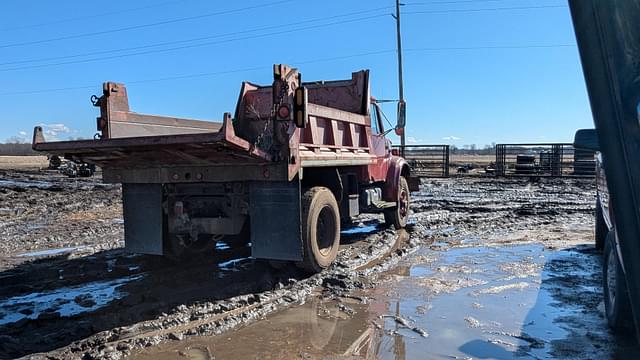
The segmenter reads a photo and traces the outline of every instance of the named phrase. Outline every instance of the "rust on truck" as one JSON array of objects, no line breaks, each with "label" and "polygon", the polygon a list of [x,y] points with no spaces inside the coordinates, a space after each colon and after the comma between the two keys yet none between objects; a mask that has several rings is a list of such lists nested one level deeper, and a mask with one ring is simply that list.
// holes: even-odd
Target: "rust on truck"
[{"label": "rust on truck", "polygon": [[93,104],[101,109],[96,125],[99,132],[94,140],[47,142],[40,127],[34,129],[33,150],[101,166],[104,182],[122,183],[126,248],[142,253],[182,255],[209,249],[216,240],[250,238],[253,257],[275,260],[295,261],[309,270],[318,271],[330,264],[338,248],[340,221],[365,212],[384,212],[386,222],[402,228],[408,216],[410,170],[404,159],[391,154],[391,143],[385,136],[381,111],[370,94],[368,69],[352,73],[350,80],[303,82],[299,71],[286,65],[274,65],[272,85],[262,86],[247,82],[243,82],[234,114],[224,113],[221,121],[205,121],[136,113],[130,110],[126,86],[111,82],[103,83],[103,94],[92,98]]}]

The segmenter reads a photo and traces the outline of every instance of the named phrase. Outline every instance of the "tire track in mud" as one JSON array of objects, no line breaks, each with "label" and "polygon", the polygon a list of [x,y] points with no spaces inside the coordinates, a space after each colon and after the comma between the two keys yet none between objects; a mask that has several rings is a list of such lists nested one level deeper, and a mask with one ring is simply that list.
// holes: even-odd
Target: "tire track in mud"
[{"label": "tire track in mud", "polygon": [[[277,272],[271,269],[263,262],[254,262],[250,264],[255,269],[246,269],[253,277],[257,268],[263,273],[268,271],[270,275],[257,282],[272,281],[271,289],[259,293],[250,293],[232,297],[219,301],[189,306],[179,305],[174,313],[161,315],[156,319],[136,323],[132,326],[120,327],[94,335],[89,338],[73,344],[66,348],[46,355],[55,358],[117,358],[127,355],[131,349],[140,348],[156,344],[162,341],[179,339],[191,335],[207,335],[218,334],[238,326],[263,317],[274,311],[305,302],[306,298],[320,287],[325,290],[323,296],[335,296],[364,285],[357,277],[367,277],[371,279],[372,272],[388,268],[395,259],[407,253],[407,249],[382,260],[399,246],[399,242],[406,241],[408,235],[397,236],[394,230],[381,230],[341,250],[338,261],[330,270],[308,277],[292,266]],[[250,288],[257,285],[255,279],[244,279],[243,286]],[[361,270],[366,276],[356,274]]]}]

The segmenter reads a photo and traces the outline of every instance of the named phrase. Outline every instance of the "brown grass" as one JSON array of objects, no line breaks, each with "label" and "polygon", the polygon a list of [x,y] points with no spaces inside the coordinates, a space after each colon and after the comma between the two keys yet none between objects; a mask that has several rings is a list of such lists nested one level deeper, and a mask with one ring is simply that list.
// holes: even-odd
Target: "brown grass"
[{"label": "brown grass", "polygon": [[0,156],[0,169],[8,170],[31,169],[35,169],[44,168],[48,167],[48,161],[46,156],[37,155],[35,156]]}]

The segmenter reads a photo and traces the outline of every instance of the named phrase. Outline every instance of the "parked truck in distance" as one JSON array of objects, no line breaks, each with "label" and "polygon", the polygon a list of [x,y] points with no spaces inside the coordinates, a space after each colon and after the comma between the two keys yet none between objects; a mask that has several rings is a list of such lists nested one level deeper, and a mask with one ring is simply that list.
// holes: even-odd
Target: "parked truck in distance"
[{"label": "parked truck in distance", "polygon": [[341,222],[362,213],[384,213],[385,222],[397,228],[405,227],[409,213],[410,190],[417,190],[417,181],[411,178],[411,170],[403,158],[393,155],[382,121],[381,110],[370,95],[369,70],[354,72],[350,80],[303,82],[299,70],[283,65],[274,65],[272,85],[260,86],[244,81],[234,113],[225,113],[221,122],[193,120],[136,113],[129,110],[127,90],[124,85],[110,82],[104,83],[102,97],[92,96],[93,104],[101,109],[97,124],[98,133],[95,140],[46,142],[41,128],[34,128],[33,150],[101,166],[105,183],[123,183],[123,206],[126,249],[133,252],[182,258],[209,249],[221,238],[250,241],[253,258],[293,262],[311,272],[317,272],[329,266],[336,257],[339,245]]}]

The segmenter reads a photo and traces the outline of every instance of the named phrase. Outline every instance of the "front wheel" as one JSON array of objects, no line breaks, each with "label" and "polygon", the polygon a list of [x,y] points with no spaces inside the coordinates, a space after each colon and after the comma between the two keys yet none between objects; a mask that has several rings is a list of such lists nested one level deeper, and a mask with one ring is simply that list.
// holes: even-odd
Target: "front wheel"
[{"label": "front wheel", "polygon": [[338,206],[335,198],[332,192],[326,187],[313,187],[305,192],[301,200],[302,210],[302,236],[304,253],[302,262],[296,263],[299,267],[307,271],[315,273],[319,272],[328,267],[335,259],[338,253],[340,238],[340,218]]},{"label": "front wheel", "polygon": [[398,196],[395,207],[384,210],[385,223],[390,226],[393,225],[397,230],[405,227],[407,223],[409,214],[410,193],[408,183],[405,177],[401,176],[399,180],[398,192]]},{"label": "front wheel", "polygon": [[618,258],[614,240],[615,233],[611,231],[607,234],[604,247],[603,266],[603,287],[605,307],[605,311],[609,326],[615,331],[620,332],[628,332],[631,328],[631,324],[630,320],[632,316],[629,298],[623,270]]}]

